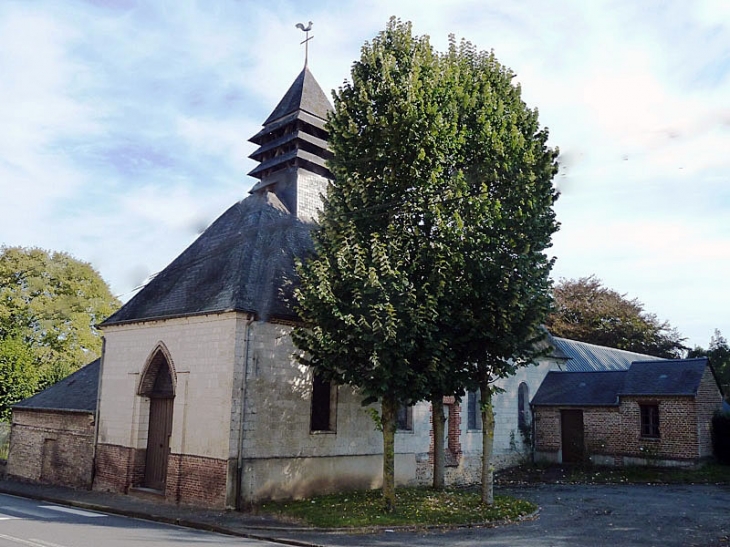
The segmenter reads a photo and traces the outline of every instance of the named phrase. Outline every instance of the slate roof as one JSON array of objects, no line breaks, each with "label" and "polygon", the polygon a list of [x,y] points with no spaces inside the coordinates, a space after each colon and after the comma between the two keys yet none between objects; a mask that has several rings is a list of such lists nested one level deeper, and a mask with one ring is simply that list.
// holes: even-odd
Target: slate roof
[{"label": "slate roof", "polygon": [[292,180],[273,173],[290,168],[303,169],[325,176],[330,175],[325,162],[331,154],[326,141],[325,121],[332,106],[306,66],[264,123],[264,128],[250,140],[261,146],[251,155],[262,163],[251,172],[260,180],[245,199],[235,204],[206,229],[204,233],[125,305],[104,322],[102,326],[131,322],[227,311],[241,311],[255,314],[259,320],[278,319],[297,320],[289,302],[297,282],[294,264],[295,258],[304,257],[312,251],[311,232],[315,225],[301,220],[281,200],[296,194],[299,178]]},{"label": "slate roof", "polygon": [[607,370],[627,370],[633,361],[661,360],[661,358],[651,356],[567,339],[553,336],[552,341],[556,349],[559,350],[569,358],[562,366],[563,370],[574,372],[585,372]]},{"label": "slate roof", "polygon": [[296,316],[286,302],[292,291],[292,285],[295,281],[294,258],[306,256],[312,249],[310,232],[314,225],[303,222],[289,212],[272,192],[260,192],[249,196],[231,207],[176,259],[154,278],[124,306],[104,322],[101,326],[144,320],[234,310],[254,313],[262,320],[273,318],[295,320]]},{"label": "slate roof", "polygon": [[537,406],[613,406],[618,405],[618,392],[623,384],[626,371],[614,371],[575,372],[551,371],[546,376],[532,400],[531,404]]},{"label": "slate roof", "polygon": [[632,363],[629,370],[578,372],[552,371],[547,374],[531,403],[535,406],[608,406],[618,405],[620,396],[632,395],[655,396],[695,396],[708,363],[706,358],[699,359],[639,361]]},{"label": "slate roof", "polygon": [[26,399],[16,404],[13,408],[22,409],[55,410],[84,412],[95,413],[97,404],[98,384],[100,365],[100,359],[97,359],[65,378],[41,392]]},{"label": "slate roof", "polygon": [[634,362],[628,372],[623,386],[619,394],[624,395],[695,395],[699,386],[708,362],[707,358],[692,359]]},{"label": "slate roof", "polygon": [[289,114],[299,111],[303,111],[325,120],[328,113],[332,108],[326,96],[308,68],[305,67],[295,80],[289,89],[274,110],[266,120],[263,125],[265,126],[278,120]]}]

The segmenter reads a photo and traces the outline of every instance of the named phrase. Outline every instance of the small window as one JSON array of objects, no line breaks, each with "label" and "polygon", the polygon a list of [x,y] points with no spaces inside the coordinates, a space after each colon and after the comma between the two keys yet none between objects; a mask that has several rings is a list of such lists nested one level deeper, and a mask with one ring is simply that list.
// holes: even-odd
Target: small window
[{"label": "small window", "polygon": [[641,422],[641,437],[658,438],[660,437],[659,426],[659,408],[657,404],[640,404]]},{"label": "small window", "polygon": [[398,431],[413,431],[412,418],[412,413],[413,407],[406,405],[401,405],[398,410],[396,419]]},{"label": "small window", "polygon": [[467,430],[481,430],[480,401],[480,391],[470,391],[467,395]]},{"label": "small window", "polygon": [[526,383],[522,381],[518,388],[518,427],[522,430],[528,427],[531,424],[529,402],[529,389]]},{"label": "small window", "polygon": [[336,392],[330,382],[324,380],[318,375],[313,376],[312,398],[310,428],[312,432],[319,431],[331,432],[335,431],[334,421],[334,413],[336,409]]}]

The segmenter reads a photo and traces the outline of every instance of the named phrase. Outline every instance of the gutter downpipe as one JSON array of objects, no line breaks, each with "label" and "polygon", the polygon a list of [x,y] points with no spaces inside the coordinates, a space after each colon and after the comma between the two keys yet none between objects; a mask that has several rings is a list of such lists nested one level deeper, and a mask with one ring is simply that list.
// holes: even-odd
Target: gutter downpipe
[{"label": "gutter downpipe", "polygon": [[246,420],[247,393],[250,357],[250,348],[253,326],[255,319],[255,315],[250,315],[245,326],[246,332],[245,336],[244,367],[239,393],[241,399],[237,461],[236,492],[235,506],[236,510],[241,510],[244,504],[242,499],[243,489],[242,485],[244,474],[243,470],[245,426]]},{"label": "gutter downpipe", "polygon": [[92,464],[90,489],[93,489],[96,472],[96,464],[97,450],[99,431],[99,427],[100,407],[102,391],[102,382],[104,366],[106,345],[106,338],[102,334],[102,347],[100,359],[97,387],[96,408],[94,414],[94,438],[92,448]]}]

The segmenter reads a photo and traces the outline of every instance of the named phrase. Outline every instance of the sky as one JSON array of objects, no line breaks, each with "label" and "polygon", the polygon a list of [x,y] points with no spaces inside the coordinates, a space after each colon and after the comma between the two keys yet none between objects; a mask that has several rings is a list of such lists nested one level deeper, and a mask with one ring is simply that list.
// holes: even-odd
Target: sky
[{"label": "sky", "polygon": [[303,67],[303,36],[295,23],[313,21],[308,66],[326,93],[345,82],[363,44],[383,29],[391,15],[413,22],[414,34],[428,34],[436,50],[446,49],[449,33],[490,51],[517,74],[526,104],[539,109],[541,123],[550,129],[550,145],[559,147],[561,168],[555,182],[562,195],[555,206],[561,226],[548,253],[556,258],[554,279],[596,276],[608,287],[643,302],[645,309],[678,329],[691,345],[707,346],[715,328],[730,336],[730,4],[727,0],[574,0],[449,0],[309,0],[170,0],[1,0],[0,5],[0,245],[36,247],[66,252],[93,265],[122,300],[176,257],[223,211],[246,195],[256,181],[246,175],[257,164],[247,156],[256,148],[249,142]]}]

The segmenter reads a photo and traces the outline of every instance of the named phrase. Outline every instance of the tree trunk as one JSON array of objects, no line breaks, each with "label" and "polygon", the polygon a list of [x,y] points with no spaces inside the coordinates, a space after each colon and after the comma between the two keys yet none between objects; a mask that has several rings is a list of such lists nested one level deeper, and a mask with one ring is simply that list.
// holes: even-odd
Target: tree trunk
[{"label": "tree trunk", "polygon": [[437,490],[442,490],[445,485],[445,451],[444,444],[445,422],[443,396],[436,396],[432,401],[432,425],[434,449],[433,456],[433,488]]},{"label": "tree trunk", "polygon": [[494,437],[494,417],[491,392],[489,388],[489,384],[486,380],[480,383],[481,398],[480,404],[482,423],[482,461],[481,484],[481,501],[483,504],[492,505],[494,501],[493,482],[493,466],[491,461]]},{"label": "tree trunk", "polygon": [[395,487],[395,449],[394,445],[396,426],[396,420],[398,405],[395,398],[386,396],[382,401],[382,423],[383,445],[383,498],[385,511],[389,513],[394,511],[396,506]]}]

